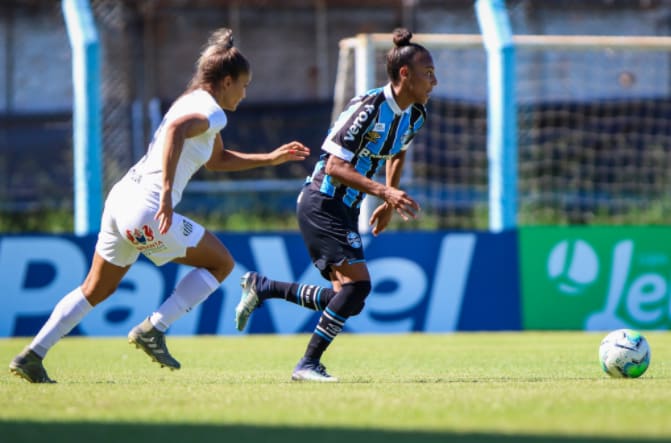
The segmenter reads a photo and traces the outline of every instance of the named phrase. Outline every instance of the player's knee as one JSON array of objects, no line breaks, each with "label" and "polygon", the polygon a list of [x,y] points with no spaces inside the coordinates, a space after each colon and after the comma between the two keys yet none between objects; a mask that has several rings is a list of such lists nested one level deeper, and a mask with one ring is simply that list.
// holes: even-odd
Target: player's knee
[{"label": "player's knee", "polygon": [[360,281],[354,282],[352,283],[358,296],[362,299],[365,300],[365,299],[369,294],[371,292],[372,286],[370,281],[364,280],[365,281]]},{"label": "player's knee", "polygon": [[234,264],[230,262],[225,262],[227,263],[222,263],[222,265],[217,268],[213,273],[215,277],[220,283],[224,281],[226,278],[232,271],[234,267]]},{"label": "player's knee", "polygon": [[223,282],[226,278],[233,270],[235,264],[230,254],[225,255],[217,261],[216,265],[207,268],[213,276],[217,279],[219,283]]},{"label": "player's knee", "polygon": [[365,301],[367,297],[370,293],[372,288],[370,281],[359,281],[352,283],[354,291],[352,295],[349,315],[350,317],[355,316],[361,313],[365,305]]},{"label": "player's knee", "polygon": [[343,284],[340,290],[335,295],[328,305],[331,310],[338,315],[346,319],[347,318],[358,314],[362,311],[366,298],[371,290],[371,285],[369,281],[359,281],[350,283]]},{"label": "player's knee", "polygon": [[117,286],[112,287],[108,287],[98,288],[91,290],[87,289],[82,286],[82,292],[90,305],[94,307],[102,302],[112,295],[115,291]]},{"label": "player's knee", "polygon": [[355,316],[361,313],[363,310],[365,306],[365,301],[363,301],[356,307],[354,309],[350,316]]}]

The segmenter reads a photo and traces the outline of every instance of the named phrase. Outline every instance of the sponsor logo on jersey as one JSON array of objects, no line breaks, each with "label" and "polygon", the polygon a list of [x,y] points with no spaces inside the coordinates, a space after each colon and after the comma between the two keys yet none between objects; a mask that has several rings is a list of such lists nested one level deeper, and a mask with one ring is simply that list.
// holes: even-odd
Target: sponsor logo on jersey
[{"label": "sponsor logo on jersey", "polygon": [[379,122],[374,125],[373,131],[378,132],[385,132],[386,125],[384,124],[386,123]]},{"label": "sponsor logo on jersey", "polygon": [[359,113],[352,123],[348,129],[344,138],[347,141],[354,141],[356,135],[358,135],[361,130],[363,125],[371,116],[375,109],[374,105],[364,105],[363,109]]},{"label": "sponsor logo on jersey", "polygon": [[359,152],[359,156],[372,158],[377,159],[390,159],[395,155],[393,154],[384,154],[386,155],[376,154],[372,153],[372,151],[366,148],[364,148]]}]

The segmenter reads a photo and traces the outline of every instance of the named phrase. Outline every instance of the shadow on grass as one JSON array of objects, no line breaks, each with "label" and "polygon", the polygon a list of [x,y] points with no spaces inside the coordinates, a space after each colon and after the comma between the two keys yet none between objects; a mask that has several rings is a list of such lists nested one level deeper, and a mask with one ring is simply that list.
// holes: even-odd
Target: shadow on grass
[{"label": "shadow on grass", "polygon": [[97,443],[159,442],[163,443],[208,442],[216,441],[242,443],[263,443],[268,442],[289,443],[308,442],[331,443],[439,443],[619,443],[654,443],[669,442],[666,438],[655,439],[570,436],[528,435],[475,433],[433,432],[330,428],[305,428],[268,426],[264,427],[244,425],[196,425],[192,424],[178,425],[88,422],[52,423],[22,421],[12,422],[0,421],[0,440],[7,443],[34,442],[47,442],[52,443],[90,441]]}]

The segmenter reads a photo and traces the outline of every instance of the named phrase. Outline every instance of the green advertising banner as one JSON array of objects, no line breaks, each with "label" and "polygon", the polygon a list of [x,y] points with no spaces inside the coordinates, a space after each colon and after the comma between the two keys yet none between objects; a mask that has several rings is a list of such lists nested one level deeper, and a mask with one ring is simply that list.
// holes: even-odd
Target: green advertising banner
[{"label": "green advertising banner", "polygon": [[523,329],[613,330],[618,328],[651,329],[671,329],[671,297],[669,293],[671,272],[671,227],[529,227],[519,229]]}]

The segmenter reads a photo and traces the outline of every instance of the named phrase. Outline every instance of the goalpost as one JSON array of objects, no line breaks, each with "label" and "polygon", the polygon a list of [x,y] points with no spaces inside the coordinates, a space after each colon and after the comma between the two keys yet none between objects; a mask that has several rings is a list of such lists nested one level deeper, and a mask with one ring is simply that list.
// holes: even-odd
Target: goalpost
[{"label": "goalpost", "polygon": [[[519,35],[512,37],[515,50],[514,101],[516,128],[517,223],[521,225],[551,224],[666,224],[671,214],[671,200],[667,196],[671,183],[671,37]],[[402,184],[420,203],[430,227],[487,229],[489,206],[488,196],[487,119],[487,57],[481,35],[415,34],[412,40],[427,47],[434,57],[438,82],[428,106],[428,121],[413,142]],[[383,58],[392,43],[390,34],[367,34],[343,40],[340,45],[333,115],[337,115],[354,95],[387,82]],[[362,208],[362,232],[367,232],[366,215],[370,208]]]},{"label": "goalpost", "polygon": [[[341,40],[334,91],[334,107],[332,117],[334,121],[352,97],[387,82],[385,68],[385,55],[391,46],[391,36],[387,34],[361,34],[355,37]],[[480,59],[474,63],[484,62],[481,35],[464,35],[414,34],[412,41],[423,45],[433,53],[437,74],[441,75],[441,66],[448,62],[447,57],[475,57]],[[428,182],[434,171],[427,170],[426,166],[430,166],[431,160],[426,164],[419,159],[425,152],[423,142],[414,142],[414,146],[411,150],[411,155],[407,156],[400,186],[412,188],[425,185],[432,189],[426,190],[422,204],[424,208],[427,198],[431,204],[431,208],[440,206],[442,190]],[[369,233],[368,219],[374,207],[378,203],[374,197],[369,196],[362,201],[359,229],[361,233]],[[429,138],[436,131],[440,132],[439,126],[435,125],[430,115],[425,127],[419,134],[431,131]],[[443,86],[440,77],[437,91]],[[441,156],[439,152],[425,153],[431,156],[435,154]],[[451,52],[445,51],[445,48],[450,48]],[[431,209],[428,214],[433,215]],[[425,136],[420,135],[424,141]],[[454,192],[459,193],[455,187]],[[463,199],[455,195],[459,199]]]}]

